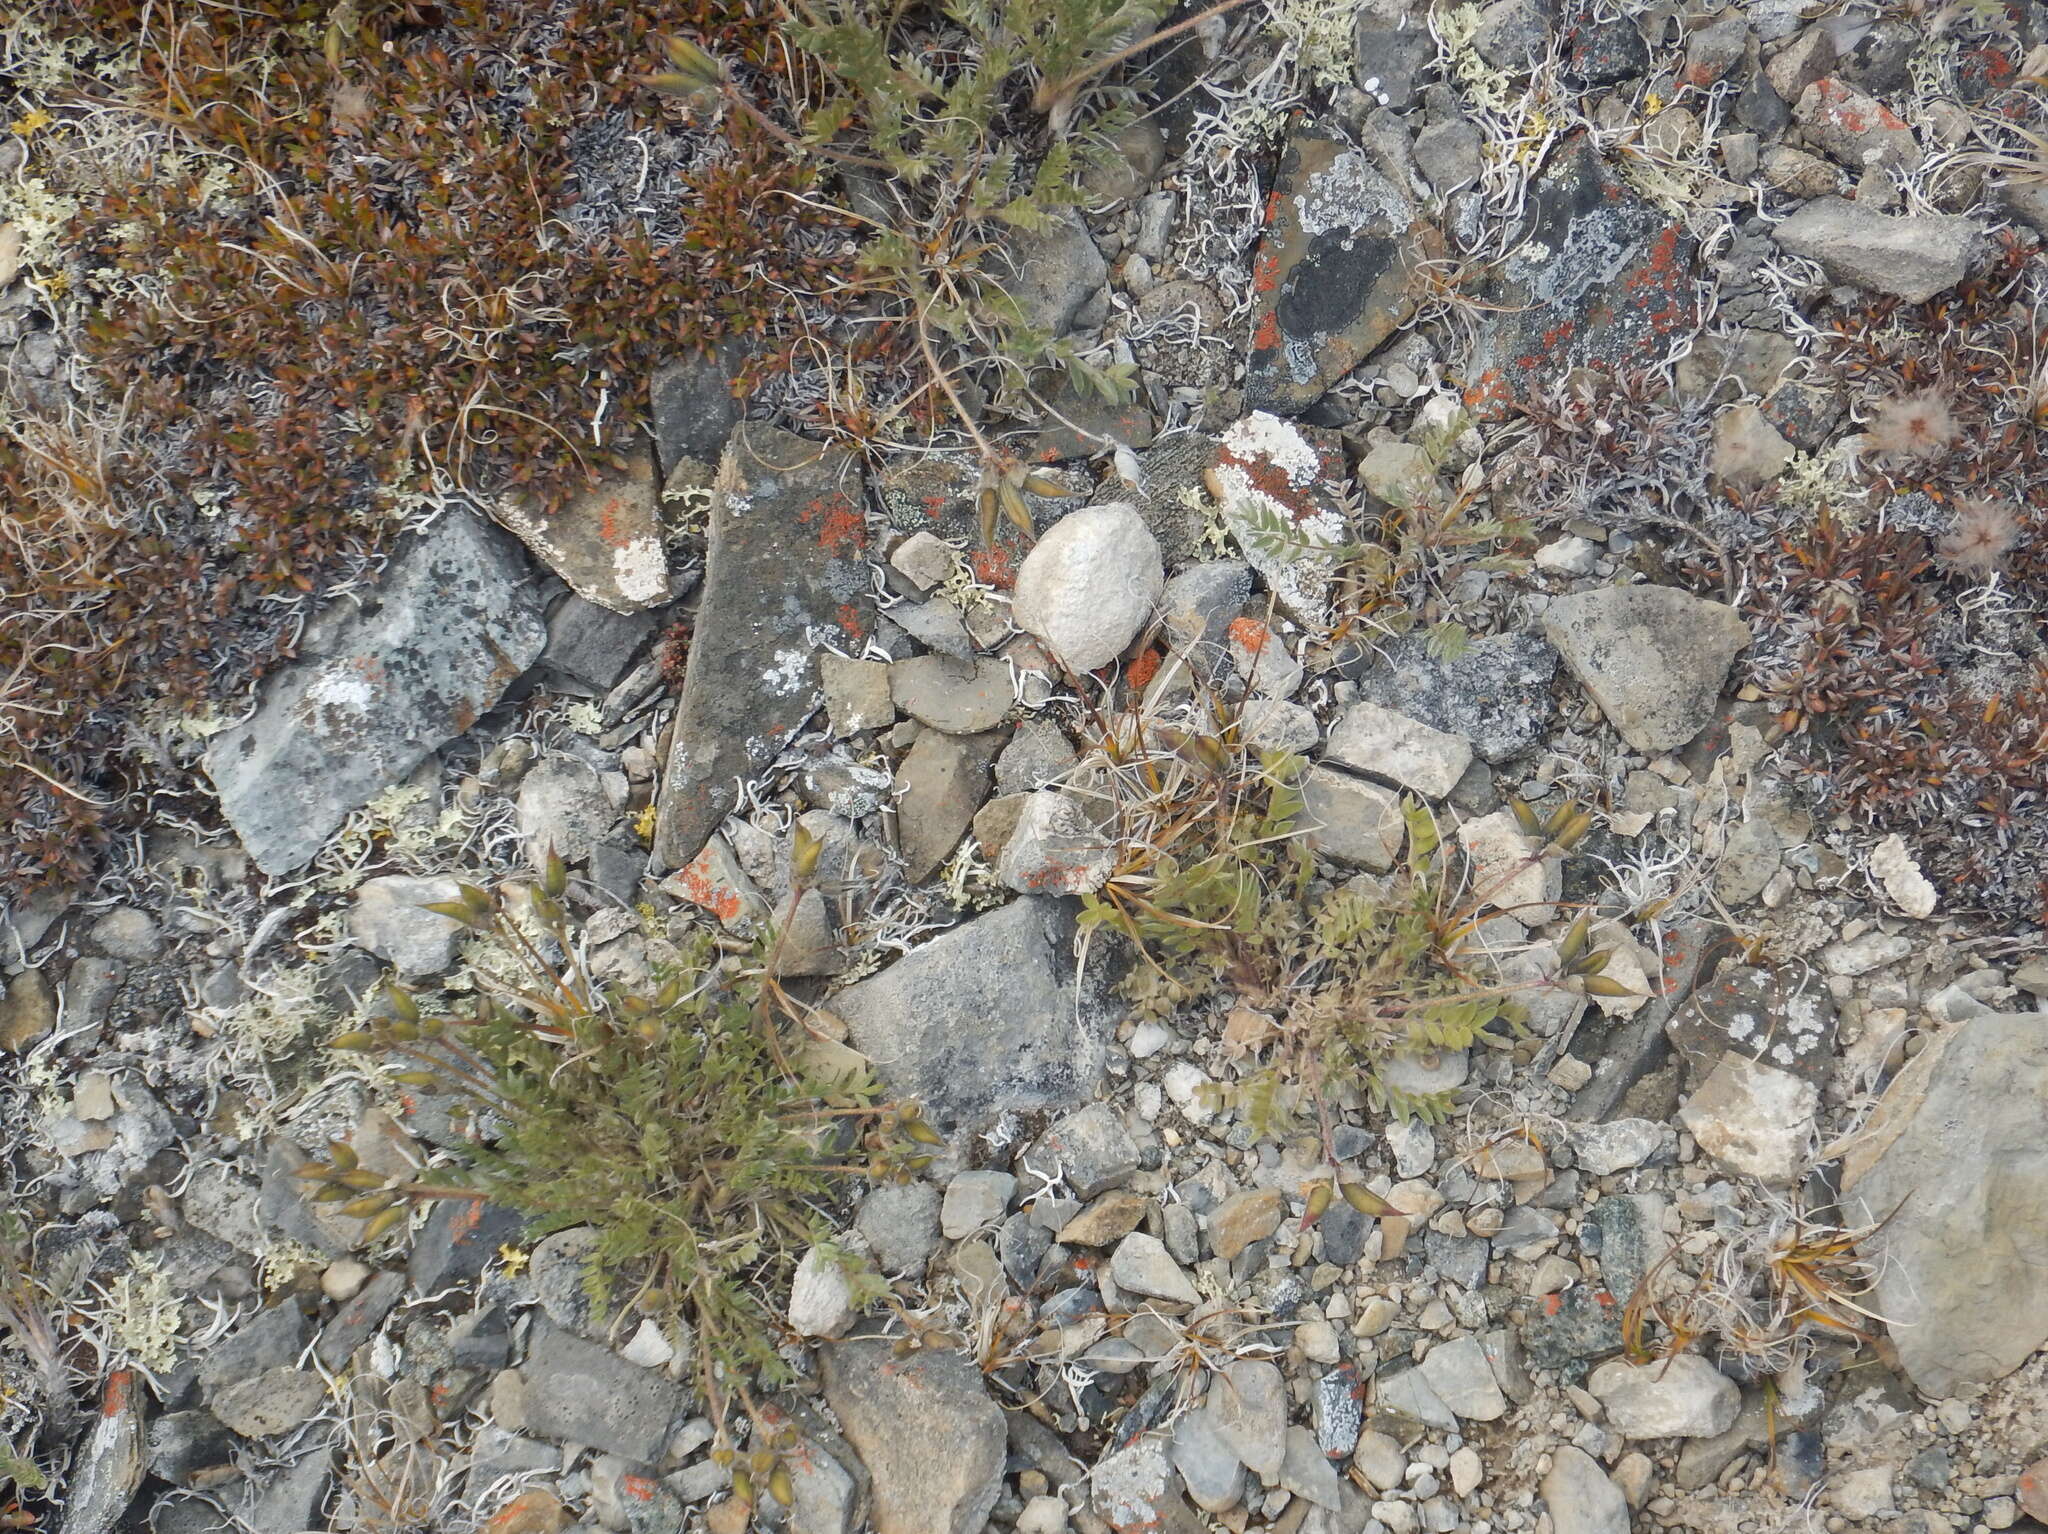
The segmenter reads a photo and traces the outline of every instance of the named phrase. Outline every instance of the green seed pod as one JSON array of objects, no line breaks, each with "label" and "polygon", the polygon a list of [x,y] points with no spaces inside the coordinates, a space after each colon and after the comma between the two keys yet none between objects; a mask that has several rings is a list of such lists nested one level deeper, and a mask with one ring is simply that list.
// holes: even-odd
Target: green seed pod
[{"label": "green seed pod", "polygon": [[430,1089],[442,1085],[441,1079],[435,1072],[424,1070],[409,1070],[393,1073],[389,1079],[400,1085],[424,1089]]},{"label": "green seed pod", "polygon": [[309,1201],[317,1203],[334,1203],[349,1199],[352,1190],[338,1183],[327,1183],[320,1186],[309,1195]]},{"label": "green seed pod", "polygon": [[553,899],[561,899],[566,893],[568,873],[566,864],[551,840],[543,862],[542,873],[542,891]]},{"label": "green seed pod", "polygon": [[1041,474],[1035,473],[1026,473],[1021,482],[1021,488],[1029,493],[1049,498],[1065,499],[1070,497],[1075,493],[1059,482]]},{"label": "green seed pod", "polygon": [[1640,994],[1618,981],[1603,975],[1590,975],[1583,978],[1582,987],[1587,994],[1600,997],[1617,998],[1635,997]]},{"label": "green seed pod", "polygon": [[1005,483],[997,486],[997,496],[1004,517],[1027,539],[1033,536],[1034,530],[1029,506],[1016,489]]},{"label": "green seed pod", "polygon": [[1340,1185],[1340,1190],[1347,1204],[1360,1214],[1376,1218],[1399,1216],[1402,1212],[1373,1192],[1365,1184],[1358,1182],[1345,1182]]},{"label": "green seed pod", "polygon": [[738,1469],[733,1472],[731,1481],[734,1498],[742,1504],[751,1505],[754,1501],[753,1478],[746,1469]]},{"label": "green seed pod", "polygon": [[903,1131],[915,1143],[937,1147],[944,1145],[944,1140],[933,1128],[913,1111],[912,1115],[903,1121]]},{"label": "green seed pod", "polygon": [[339,1051],[367,1051],[377,1046],[377,1040],[374,1034],[365,1030],[350,1030],[337,1035],[330,1042],[330,1047]]},{"label": "green seed pod", "polygon": [[1568,964],[1584,949],[1590,929],[1592,914],[1588,912],[1580,915],[1566,932],[1558,947],[1558,956],[1561,963]]},{"label": "green seed pod", "polygon": [[1595,975],[1604,971],[1612,956],[1612,950],[1593,950],[1579,955],[1567,968],[1567,972],[1574,975]]},{"label": "green seed pod", "polygon": [[656,76],[656,81],[664,87],[689,94],[718,90],[723,80],[723,70],[717,59],[705,49],[685,38],[673,37],[666,40],[666,53],[673,68],[675,84],[671,85],[666,77]]},{"label": "green seed pod", "polygon": [[355,1199],[342,1206],[341,1213],[349,1218],[366,1219],[383,1212],[393,1206],[398,1196],[388,1190],[380,1190]]},{"label": "green seed pod", "polygon": [[1508,805],[1519,828],[1524,834],[1532,837],[1543,834],[1543,822],[1530,804],[1518,797],[1511,797],[1508,801]]},{"label": "green seed pod", "polygon": [[775,1463],[775,1455],[768,1449],[764,1447],[753,1450],[748,1456],[748,1469],[756,1475],[764,1475],[772,1469]]},{"label": "green seed pod", "polygon": [[799,823],[793,833],[791,848],[791,863],[792,881],[798,888],[808,888],[815,875],[823,849],[823,839]]},{"label": "green seed pod", "polygon": [[793,1480],[786,1466],[776,1463],[769,1476],[768,1485],[769,1496],[781,1507],[790,1507],[794,1500],[794,1491]]},{"label": "green seed pod", "polygon": [[993,546],[998,526],[999,508],[995,490],[985,487],[976,494],[978,529],[981,544],[985,547]]},{"label": "green seed pod", "polygon": [[1568,851],[1575,847],[1593,828],[1595,816],[1590,808],[1578,810],[1569,817],[1553,837],[1552,845],[1560,851]]},{"label": "green seed pod", "polygon": [[409,1021],[416,1022],[421,1014],[414,996],[394,983],[386,982],[385,991],[388,1004],[397,1017]]},{"label": "green seed pod", "polygon": [[361,1239],[366,1244],[372,1243],[402,1224],[408,1215],[407,1205],[397,1203],[373,1217],[364,1228]]},{"label": "green seed pod", "polygon": [[355,1170],[358,1165],[358,1157],[352,1146],[342,1139],[336,1138],[328,1141],[329,1163],[336,1173],[347,1173]]},{"label": "green seed pod", "polygon": [[1334,1184],[1325,1178],[1312,1184],[1308,1191],[1303,1222],[1304,1227],[1314,1223],[1328,1208],[1334,1195]]}]

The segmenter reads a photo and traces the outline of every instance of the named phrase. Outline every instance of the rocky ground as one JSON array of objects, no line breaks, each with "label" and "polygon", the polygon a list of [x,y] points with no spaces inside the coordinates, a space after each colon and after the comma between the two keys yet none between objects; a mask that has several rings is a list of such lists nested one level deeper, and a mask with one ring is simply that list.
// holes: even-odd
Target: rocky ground
[{"label": "rocky ground", "polygon": [[[1,925],[0,1088],[11,1170],[0,1309],[0,1433],[22,1501],[0,1524],[67,1531],[743,1529],[677,1334],[593,1318],[575,1229],[532,1242],[509,1210],[443,1201],[372,1243],[291,1175],[335,1136],[380,1171],[442,1161],[460,1136],[438,1099],[338,1065],[323,1040],[375,1008],[387,975],[426,991],[471,985],[463,932],[421,905],[563,856],[596,972],[645,975],[692,929],[778,938],[777,973],[948,1140],[922,1178],[848,1201],[842,1241],[897,1283],[894,1303],[862,1308],[822,1263],[787,1298],[794,1506],[758,1514],[806,1534],[1234,1530],[1407,1534],[1812,1528],[1963,1534],[2048,1523],[2048,973],[2040,926],[1818,791],[1768,661],[1791,641],[1754,561],[1834,506],[1928,534],[1967,630],[1940,664],[2014,677],[2039,664],[2048,604],[2003,558],[2041,527],[2043,481],[2011,480],[2004,529],[1968,508],[1963,426],[2040,383],[1853,369],[1829,346],[1853,321],[1916,332],[1975,284],[2031,317],[2048,193],[1976,131],[2043,62],[2042,7],[1556,7],[1530,0],[1431,14],[1379,0],[1317,26],[1353,65],[1250,132],[1267,52],[1201,61],[1207,92],[1174,94],[1079,226],[1023,247],[1017,290],[1046,320],[1138,367],[1140,399],[1119,411],[1073,401],[1018,442],[1068,496],[1030,495],[1037,536],[980,534],[970,454],[849,452],[732,406],[718,364],[681,360],[657,377],[649,463],[542,523],[446,505],[362,588],[323,607],[284,669],[202,747],[217,811],[164,817],[94,885],[17,900]],[[1126,721],[1163,758],[1225,728],[1233,745],[1299,753],[1319,891],[1400,870],[1421,804],[1481,916],[1470,952],[1531,994],[1527,1030],[1390,1060],[1387,1084],[1452,1104],[1440,1121],[1386,1114],[1360,1085],[1305,1128],[1257,1123],[1244,1095],[1275,1022],[1229,988],[1182,1007],[1125,983],[1133,956],[1076,918],[1129,857],[1102,742]],[[1596,811],[1581,858],[1536,864],[1508,801]],[[1568,930],[1592,910],[1618,996],[1557,988]],[[1965,826],[2014,889],[2040,880],[2041,846]],[[1333,1160],[1395,1212],[1308,1202]],[[59,376],[30,337],[12,353],[21,379]],[[815,878],[791,875],[798,831],[822,844]],[[1359,565],[1372,539],[1400,551],[1391,573]]]}]

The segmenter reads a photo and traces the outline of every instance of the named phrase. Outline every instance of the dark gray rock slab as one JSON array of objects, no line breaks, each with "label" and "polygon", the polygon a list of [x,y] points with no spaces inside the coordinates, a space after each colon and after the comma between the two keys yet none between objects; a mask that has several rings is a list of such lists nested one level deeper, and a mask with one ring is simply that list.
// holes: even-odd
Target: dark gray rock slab
[{"label": "dark gray rock slab", "polygon": [[1074,959],[1075,916],[1068,902],[1026,896],[959,926],[914,950],[884,971],[837,994],[830,1005],[849,1025],[851,1043],[871,1059],[891,1090],[920,1102],[929,1120],[946,1132],[986,1122],[1006,1110],[1056,1110],[1085,1104],[1104,1069],[1105,1047],[1119,1010],[1107,994],[1106,966],[1098,947],[1083,980]]},{"label": "dark gray rock slab", "polygon": [[1559,661],[1556,650],[1541,637],[1527,632],[1478,637],[1454,660],[1432,655],[1425,635],[1408,635],[1389,640],[1374,650],[1360,649],[1339,661],[1341,673],[1358,684],[1360,697],[1437,729],[1470,740],[1477,754],[1488,763],[1499,763],[1532,745],[1545,730],[1554,710],[1550,687]]},{"label": "dark gray rock slab", "polygon": [[1563,146],[1531,189],[1523,239],[1510,253],[1484,297],[1493,306],[1479,332],[1466,379],[1466,404],[1481,417],[1495,418],[1580,366],[1609,372],[1662,360],[1677,338],[1691,335],[1698,318],[1693,276],[1698,245],[1683,223],[1640,196],[1605,165],[1586,139]]},{"label": "dark gray rock slab", "polygon": [[1690,1082],[1697,1083],[1712,1071],[1725,1051],[1789,1073],[1824,1089],[1835,1064],[1836,1013],[1834,1003],[1819,976],[1796,968],[1777,972],[1731,963],[1718,968],[1710,981],[1699,986],[1664,1026],[1667,1038],[1684,1060]]},{"label": "dark gray rock slab", "polygon": [[826,1400],[871,1478],[874,1534],[979,1534],[1001,1490],[1006,1451],[1005,1414],[988,1395],[978,1369],[965,1354],[938,1348],[921,1348],[899,1358],[891,1340],[858,1338],[820,1349],[820,1364]]},{"label": "dark gray rock slab", "polygon": [[653,1371],[627,1362],[609,1349],[574,1336],[543,1320],[537,1320],[523,1372],[529,1384],[525,1428],[529,1434],[551,1440],[582,1444],[643,1464],[659,1463],[674,1428],[690,1406],[688,1390]]},{"label": "dark gray rock slab", "polygon": [[450,511],[402,548],[371,592],[351,608],[321,614],[304,654],[265,683],[254,715],[212,737],[203,760],[226,815],[259,867],[276,876],[305,866],[352,811],[403,778],[441,745],[468,731],[542,652],[547,633],[516,542],[471,514]]},{"label": "dark gray rock slab", "polygon": [[1363,153],[1324,129],[1312,127],[1294,136],[1283,152],[1277,187],[1254,269],[1255,320],[1245,385],[1245,408],[1290,415],[1302,412],[1413,316],[1421,289],[1420,265],[1442,253],[1442,237],[1402,190]]},{"label": "dark gray rock slab", "polygon": [[688,864],[737,801],[737,783],[770,763],[823,700],[816,655],[824,644],[857,650],[874,628],[859,471],[851,455],[770,427],[747,423],[734,430],[714,488],[706,576],[657,813],[654,861],[660,872]]}]

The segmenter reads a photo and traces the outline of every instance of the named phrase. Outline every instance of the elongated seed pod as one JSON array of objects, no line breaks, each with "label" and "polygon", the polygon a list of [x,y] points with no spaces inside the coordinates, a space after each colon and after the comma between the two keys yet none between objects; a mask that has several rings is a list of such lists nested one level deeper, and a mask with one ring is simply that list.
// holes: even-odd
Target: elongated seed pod
[{"label": "elongated seed pod", "polygon": [[1400,1215],[1401,1211],[1382,1198],[1361,1182],[1345,1182],[1340,1185],[1340,1190],[1347,1204],[1361,1214],[1376,1218],[1386,1218]]},{"label": "elongated seed pod", "polygon": [[1584,949],[1590,931],[1591,912],[1580,915],[1572,924],[1559,944],[1558,956],[1561,963],[1568,964]]}]

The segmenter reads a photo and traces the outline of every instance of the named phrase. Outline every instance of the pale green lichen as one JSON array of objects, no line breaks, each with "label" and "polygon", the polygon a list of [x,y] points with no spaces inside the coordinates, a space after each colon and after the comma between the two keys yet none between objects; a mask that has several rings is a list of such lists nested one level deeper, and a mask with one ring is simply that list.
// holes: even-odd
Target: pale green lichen
[{"label": "pale green lichen", "polygon": [[131,1253],[129,1272],[117,1276],[105,1292],[105,1301],[98,1318],[113,1348],[145,1369],[167,1372],[176,1362],[177,1343],[184,1326],[181,1298],[154,1259],[144,1253]]}]

